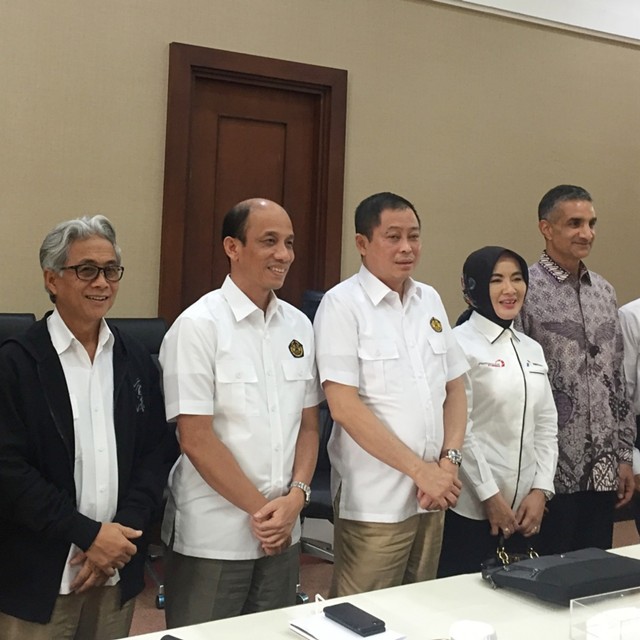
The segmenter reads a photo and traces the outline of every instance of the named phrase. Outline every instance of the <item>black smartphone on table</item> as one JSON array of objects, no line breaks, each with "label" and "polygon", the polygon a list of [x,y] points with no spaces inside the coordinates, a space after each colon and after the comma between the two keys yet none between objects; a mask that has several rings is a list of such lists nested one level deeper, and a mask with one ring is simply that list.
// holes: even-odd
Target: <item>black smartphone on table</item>
[{"label": "black smartphone on table", "polygon": [[346,602],[338,604],[326,606],[323,610],[325,616],[347,628],[361,636],[366,637],[381,633],[385,631],[385,622],[350,603]]}]

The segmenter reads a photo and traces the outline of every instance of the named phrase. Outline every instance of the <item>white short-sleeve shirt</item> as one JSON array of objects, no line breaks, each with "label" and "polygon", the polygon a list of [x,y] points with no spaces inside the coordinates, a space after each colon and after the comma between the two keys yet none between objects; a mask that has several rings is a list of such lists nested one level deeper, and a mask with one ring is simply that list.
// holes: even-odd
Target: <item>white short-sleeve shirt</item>
[{"label": "white short-sleeve shirt", "polygon": [[[287,494],[292,475],[296,444],[303,409],[317,405],[321,398],[315,365],[314,338],[310,322],[303,313],[272,295],[266,315],[227,277],[221,288],[207,294],[183,312],[168,331],[160,350],[167,418],[175,421],[180,414],[212,415],[214,433],[224,443],[253,484],[268,500]],[[163,524],[163,540],[168,543],[173,531],[175,552],[190,556],[233,560],[258,558],[264,554],[258,541],[251,532],[249,515],[226,500],[204,481],[186,455],[181,454],[169,477],[170,494]],[[295,527],[293,543],[299,538],[299,526]]]},{"label": "white short-sleeve shirt", "polygon": [[505,329],[474,311],[468,321],[452,330],[472,367],[465,376],[468,410],[468,418],[460,477],[463,487],[453,511],[467,518],[482,520],[487,518],[482,502],[500,491],[504,499],[515,511],[532,488],[554,491],[554,477],[558,456],[557,429],[557,413],[548,376],[548,369],[541,345],[524,334],[513,329]]},{"label": "white short-sleeve shirt", "polygon": [[[468,364],[451,331],[445,309],[437,292],[428,285],[408,280],[403,299],[362,266],[359,273],[339,284],[324,295],[315,319],[316,352],[321,382],[330,381],[358,388],[361,400],[379,418],[381,422],[420,457],[428,461],[438,461],[444,438],[443,411],[447,382],[460,376],[468,369]],[[371,522],[399,522],[421,511],[416,496],[416,487],[410,478],[368,454],[336,423],[328,446],[332,465],[332,492],[334,497],[341,486],[340,512],[341,518]]]}]

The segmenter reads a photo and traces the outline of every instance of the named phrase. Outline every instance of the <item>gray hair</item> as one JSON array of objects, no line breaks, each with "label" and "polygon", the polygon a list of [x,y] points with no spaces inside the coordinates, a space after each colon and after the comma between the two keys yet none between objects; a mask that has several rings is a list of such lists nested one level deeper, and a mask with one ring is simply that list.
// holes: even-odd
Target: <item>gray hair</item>
[{"label": "gray hair", "polygon": [[[96,215],[92,217],[87,216],[62,222],[55,226],[47,235],[42,243],[39,253],[41,269],[52,271],[56,273],[62,273],[62,269],[67,261],[69,248],[73,242],[97,236],[105,239],[112,244],[116,257],[117,264],[121,266],[121,251],[116,242],[115,230],[111,222],[104,215]],[[52,302],[55,302],[55,297],[47,290]]]}]

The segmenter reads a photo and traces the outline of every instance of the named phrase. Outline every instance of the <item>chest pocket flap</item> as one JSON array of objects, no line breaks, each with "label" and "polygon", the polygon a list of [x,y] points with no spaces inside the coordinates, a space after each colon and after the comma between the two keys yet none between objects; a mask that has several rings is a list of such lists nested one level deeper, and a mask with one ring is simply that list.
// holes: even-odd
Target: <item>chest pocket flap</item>
[{"label": "chest pocket flap", "polygon": [[289,381],[299,381],[310,380],[313,378],[313,374],[311,366],[311,358],[307,356],[302,358],[290,359],[282,361],[283,374],[285,379]]},{"label": "chest pocket flap", "polygon": [[395,341],[388,339],[380,339],[362,338],[359,343],[358,348],[358,356],[363,360],[371,361],[372,360],[386,360],[399,358],[399,353]]},{"label": "chest pocket flap", "polygon": [[229,357],[222,357],[217,363],[216,368],[216,377],[219,382],[224,383],[256,383],[258,380],[254,364],[250,359],[241,357]]},{"label": "chest pocket flap", "polygon": [[445,354],[447,351],[447,347],[445,338],[441,335],[429,335],[428,340],[431,348],[435,354]]}]

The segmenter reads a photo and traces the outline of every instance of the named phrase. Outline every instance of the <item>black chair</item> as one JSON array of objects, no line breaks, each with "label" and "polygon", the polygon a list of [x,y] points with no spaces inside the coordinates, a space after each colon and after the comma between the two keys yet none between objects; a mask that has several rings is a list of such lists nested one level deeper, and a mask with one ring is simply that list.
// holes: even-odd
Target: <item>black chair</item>
[{"label": "black chair", "polygon": [[[326,399],[319,405],[319,433],[320,439],[317,465],[310,485],[311,489],[311,499],[309,504],[301,513],[301,520],[308,518],[323,519],[333,523],[333,510],[330,486],[331,466],[327,450],[327,446],[332,430],[333,422]],[[302,536],[301,541],[301,551],[306,554],[332,562],[334,561],[333,546],[327,542]]]},{"label": "black chair", "polygon": [[[333,511],[330,487],[331,466],[327,450],[327,445],[331,434],[333,422],[326,399],[319,405],[319,434],[320,438],[317,465],[311,483],[311,500],[309,505],[303,509],[301,515],[302,521],[306,518],[324,519],[333,523]],[[301,537],[301,549],[303,553],[324,559],[333,562],[333,552],[332,545],[323,541]],[[309,290],[303,293],[302,311],[313,321],[324,292]]]},{"label": "black chair", "polygon": [[0,344],[6,339],[23,332],[32,324],[37,320],[33,313],[0,313]]},{"label": "black chair", "polygon": [[157,357],[159,353],[162,341],[168,329],[168,325],[164,319],[159,317],[151,318],[106,318],[107,322],[110,327],[115,327],[119,330],[138,339],[147,349],[150,354]]},{"label": "black chair", "polygon": [[[163,338],[169,328],[164,318],[153,317],[151,318],[106,318],[108,325],[116,328],[121,332],[136,338],[145,346],[156,365],[160,368],[158,357]],[[165,604],[164,585],[153,564],[157,560],[163,556],[163,547],[160,540],[159,525],[162,518],[162,512],[154,518],[155,524],[152,528],[151,540],[148,549],[145,567],[157,587],[156,604],[157,609],[163,609]]]}]

